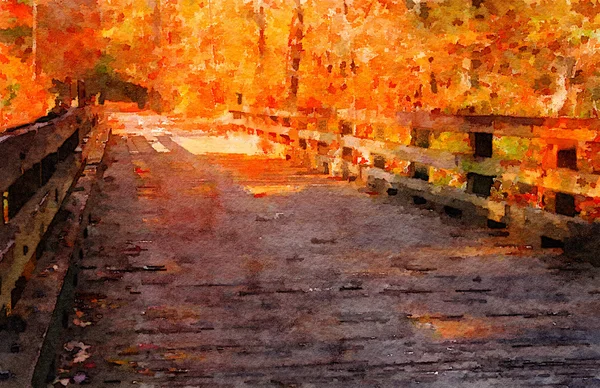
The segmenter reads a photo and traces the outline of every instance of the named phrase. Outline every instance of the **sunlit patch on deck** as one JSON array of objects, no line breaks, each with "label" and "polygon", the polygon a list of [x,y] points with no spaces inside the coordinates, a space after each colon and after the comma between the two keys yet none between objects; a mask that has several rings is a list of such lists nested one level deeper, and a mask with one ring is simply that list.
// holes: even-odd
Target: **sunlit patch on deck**
[{"label": "sunlit patch on deck", "polygon": [[266,156],[270,158],[285,159],[285,147],[280,144],[270,144],[268,148],[263,144],[263,140],[255,136],[239,134],[224,136],[193,136],[187,137],[173,136],[172,139],[187,151],[195,155],[214,154],[238,154],[252,156]]},{"label": "sunlit patch on deck", "polygon": [[292,193],[296,193],[300,192],[305,189],[306,185],[294,185],[296,186],[288,185],[265,185],[261,186],[245,186],[243,190],[257,198],[268,196],[279,195],[284,195]]},{"label": "sunlit patch on deck", "polygon": [[437,317],[427,315],[414,318],[413,323],[418,330],[431,333],[435,337],[442,339],[483,339],[506,334],[506,328],[501,322],[495,322],[492,318],[470,317],[465,316],[451,317]]}]

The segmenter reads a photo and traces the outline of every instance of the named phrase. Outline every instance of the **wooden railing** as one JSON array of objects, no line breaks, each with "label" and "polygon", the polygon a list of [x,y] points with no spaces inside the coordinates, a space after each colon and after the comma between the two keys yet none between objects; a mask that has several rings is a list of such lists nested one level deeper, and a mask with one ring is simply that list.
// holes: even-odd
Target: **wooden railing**
[{"label": "wooden railing", "polygon": [[[64,114],[46,122],[36,123],[8,130],[0,134],[0,193],[7,193],[8,199],[8,209],[4,209],[3,215],[8,213],[8,217],[2,217],[5,222],[12,218],[40,187],[44,186],[53,174],[59,162],[63,161],[73,153],[93,124],[94,118],[89,116],[88,108],[73,108]],[[2,201],[4,207],[7,201]]]},{"label": "wooden railing", "polygon": [[511,117],[505,116],[454,116],[421,112],[400,112],[393,118],[380,119],[370,112],[362,112],[322,115],[317,114],[299,115],[279,114],[279,116],[240,111],[231,111],[232,124],[242,127],[259,127],[263,132],[285,134],[287,140],[312,166],[333,175],[362,178],[370,184],[390,189],[394,193],[400,187],[449,203],[470,203],[482,210],[494,225],[525,223],[539,224],[543,232],[561,239],[567,235],[567,224],[579,224],[600,221],[600,120],[592,119]]},{"label": "wooden railing", "polygon": [[1,199],[0,234],[0,307],[5,313],[9,313],[12,305],[18,300],[21,287],[26,280],[37,253],[41,252],[44,236],[58,211],[74,179],[80,172],[84,162],[80,147],[85,143],[89,131],[98,122],[98,117],[93,111],[94,107],[71,108],[58,117],[10,129],[0,134],[0,195]]}]

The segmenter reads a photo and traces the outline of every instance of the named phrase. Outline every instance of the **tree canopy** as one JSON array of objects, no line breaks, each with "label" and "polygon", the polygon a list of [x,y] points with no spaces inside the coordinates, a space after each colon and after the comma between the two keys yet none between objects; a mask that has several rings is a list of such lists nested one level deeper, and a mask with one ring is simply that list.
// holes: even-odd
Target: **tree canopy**
[{"label": "tree canopy", "polygon": [[179,114],[211,116],[242,105],[262,110],[292,110],[307,107],[364,112],[377,116],[394,117],[396,111],[437,111],[452,114],[496,114],[534,116],[596,117],[600,86],[596,65],[599,40],[599,0],[206,0],[4,0],[0,5],[0,127],[14,125],[44,114],[52,106],[56,91],[52,79],[64,83],[97,77],[115,77],[147,88],[150,108]]}]

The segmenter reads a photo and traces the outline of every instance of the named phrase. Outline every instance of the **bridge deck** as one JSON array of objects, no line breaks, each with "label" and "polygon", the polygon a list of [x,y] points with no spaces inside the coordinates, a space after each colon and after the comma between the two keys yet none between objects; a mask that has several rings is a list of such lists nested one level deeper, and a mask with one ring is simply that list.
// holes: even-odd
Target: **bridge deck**
[{"label": "bridge deck", "polygon": [[[282,159],[201,154],[201,138],[182,133],[165,134],[156,128],[127,128],[111,140],[105,160],[109,161],[93,210],[93,221],[85,246],[74,313],[70,316],[65,349],[60,351],[60,378],[86,378],[95,386],[121,382],[127,386],[134,381],[156,387],[314,384],[318,386],[411,386],[425,383],[442,387],[547,385],[598,386],[600,363],[600,310],[597,305],[599,271],[586,264],[565,264],[555,251],[529,251],[504,237],[412,207],[360,193],[355,186],[308,174]],[[245,142],[228,141],[241,147]]]}]

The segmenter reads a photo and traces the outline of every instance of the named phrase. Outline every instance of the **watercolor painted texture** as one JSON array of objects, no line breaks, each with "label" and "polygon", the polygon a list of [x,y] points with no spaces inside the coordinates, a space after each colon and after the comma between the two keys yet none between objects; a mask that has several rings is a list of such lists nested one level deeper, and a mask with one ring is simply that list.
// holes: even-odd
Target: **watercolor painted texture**
[{"label": "watercolor painted texture", "polygon": [[600,71],[600,0],[0,0],[0,388],[89,386],[164,387],[600,387]]}]

